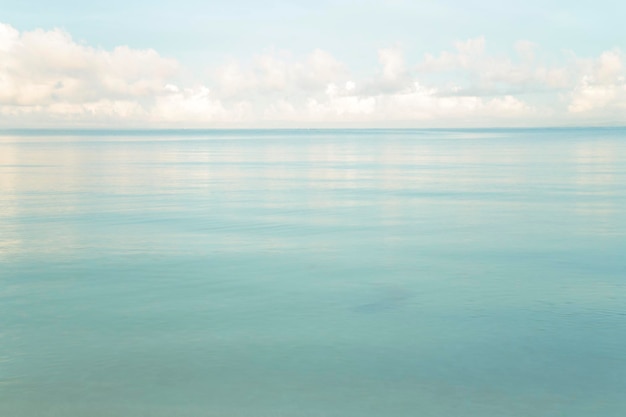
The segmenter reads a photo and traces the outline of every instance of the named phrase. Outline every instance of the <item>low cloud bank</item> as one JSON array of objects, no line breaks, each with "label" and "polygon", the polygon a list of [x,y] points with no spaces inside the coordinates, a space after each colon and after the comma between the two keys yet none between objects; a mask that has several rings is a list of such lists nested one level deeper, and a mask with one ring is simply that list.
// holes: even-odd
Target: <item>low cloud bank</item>
[{"label": "low cloud bank", "polygon": [[408,60],[398,46],[376,51],[379,64],[365,77],[355,77],[350,68],[327,52],[318,49],[303,57],[295,57],[286,52],[274,51],[257,55],[247,60],[234,60],[206,71],[204,80],[185,80],[182,64],[151,49],[140,50],[122,46],[107,51],[78,43],[67,33],[57,29],[20,32],[8,24],[0,24],[0,125],[5,127],[68,126],[160,126],[164,127],[259,126],[340,126],[345,125],[392,126],[485,126],[579,124],[624,124],[626,120],[626,84],[623,52],[617,49],[604,51],[599,56],[582,58],[568,52],[559,57],[560,66],[544,65],[538,57],[539,46],[523,40],[512,46],[510,56],[488,55],[484,37],[457,42],[450,50],[425,55],[415,62]]}]

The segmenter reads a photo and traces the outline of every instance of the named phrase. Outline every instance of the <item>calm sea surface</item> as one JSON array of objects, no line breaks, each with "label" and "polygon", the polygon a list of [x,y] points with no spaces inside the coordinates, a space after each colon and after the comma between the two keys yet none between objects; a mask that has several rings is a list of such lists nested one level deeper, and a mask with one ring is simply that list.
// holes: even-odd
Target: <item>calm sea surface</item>
[{"label": "calm sea surface", "polygon": [[626,415],[626,129],[535,129],[531,130],[172,131],[114,132],[7,132],[0,134],[0,417],[472,417],[622,417]]}]

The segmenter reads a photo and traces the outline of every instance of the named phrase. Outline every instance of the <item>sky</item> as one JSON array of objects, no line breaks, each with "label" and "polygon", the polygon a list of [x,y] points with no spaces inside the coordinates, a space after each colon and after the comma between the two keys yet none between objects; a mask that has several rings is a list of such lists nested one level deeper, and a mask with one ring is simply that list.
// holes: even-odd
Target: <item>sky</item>
[{"label": "sky", "polygon": [[599,1],[524,1],[506,2],[479,0],[407,1],[401,0],[233,1],[120,1],[92,2],[61,0],[0,1],[0,127],[172,127],[177,128],[236,127],[469,127],[626,125],[626,84],[625,57],[621,43],[626,39],[626,3]]}]

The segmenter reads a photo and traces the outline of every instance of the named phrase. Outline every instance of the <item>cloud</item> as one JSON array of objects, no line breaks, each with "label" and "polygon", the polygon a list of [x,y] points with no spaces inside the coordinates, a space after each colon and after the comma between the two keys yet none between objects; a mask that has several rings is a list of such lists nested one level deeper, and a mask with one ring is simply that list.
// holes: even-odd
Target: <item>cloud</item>
[{"label": "cloud", "polygon": [[525,40],[520,40],[515,43],[515,49],[519,57],[525,62],[532,62],[535,57],[535,53],[537,45],[532,42]]},{"label": "cloud", "polygon": [[181,67],[177,61],[163,57],[151,49],[139,50],[121,46],[109,51],[83,45],[74,41],[68,33],[58,29],[48,31],[38,30],[20,33],[9,25],[0,23],[0,114],[5,122],[33,123],[90,123],[103,124],[111,121],[127,122],[208,120],[221,114],[219,102],[209,96],[209,91],[204,87],[181,89],[172,84]]},{"label": "cloud", "polygon": [[60,30],[45,31],[41,30],[20,33],[8,25],[0,25],[0,60],[3,64],[0,70],[0,101],[3,105],[26,106],[46,106],[58,103],[81,103],[94,102],[108,99],[115,100],[148,97],[162,89],[163,81],[176,72],[178,65],[174,60],[162,58],[154,50],[135,50],[122,46],[110,51],[105,51],[78,44],[66,33]]},{"label": "cloud", "polygon": [[548,90],[559,90],[567,88],[571,83],[573,69],[562,66],[547,66],[536,62],[535,57],[538,46],[532,42],[521,40],[515,43],[514,47],[518,60],[505,56],[494,56],[486,54],[486,40],[482,37],[455,43],[455,52],[443,51],[437,55],[426,54],[423,61],[417,65],[418,72],[424,74],[439,73],[451,73],[456,74],[455,93],[466,92],[478,95],[544,93]]},{"label": "cloud", "polygon": [[240,97],[248,97],[252,94],[257,93],[265,95],[275,93],[298,93],[323,89],[330,83],[345,77],[347,70],[344,65],[328,53],[320,49],[316,49],[301,60],[296,60],[287,53],[270,52],[255,56],[251,62],[245,63],[233,60],[221,66],[212,72],[216,87],[224,98]]},{"label": "cloud", "polygon": [[272,50],[256,55],[247,60],[233,59],[208,70],[202,79],[185,79],[189,72],[180,63],[151,49],[135,49],[123,46],[108,50],[79,43],[60,29],[20,32],[8,24],[0,24],[0,125],[7,127],[38,126],[108,126],[115,125],[195,127],[274,125],[340,125],[345,122],[372,125],[458,126],[473,125],[521,125],[595,122],[625,123],[626,86],[623,53],[618,50],[604,51],[595,57],[581,58],[573,54],[563,54],[558,65],[542,64],[540,46],[523,39],[512,45],[510,56],[489,54],[487,42],[482,36],[456,42],[451,50],[425,54],[421,59],[411,62],[398,45],[377,50],[378,65],[365,75],[356,76],[346,65],[326,51],[316,49],[302,56],[295,56],[286,51]]},{"label": "cloud", "polygon": [[455,52],[444,51],[437,55],[427,53],[424,58],[424,62],[419,65],[418,70],[434,72],[468,69],[475,69],[480,68],[484,59],[485,41],[484,37],[479,37],[455,43]]},{"label": "cloud", "polygon": [[568,109],[571,113],[582,114],[588,114],[596,117],[600,116],[615,117],[615,112],[623,114],[626,109],[626,80],[623,63],[623,54],[616,50],[604,51],[597,59],[586,60],[580,61],[580,67],[584,69],[570,95],[570,102]]},{"label": "cloud", "polygon": [[179,122],[183,121],[196,122],[202,122],[208,120],[220,120],[226,117],[227,113],[220,101],[212,97],[211,92],[207,87],[203,86],[182,89],[175,85],[169,84],[165,86],[166,93],[157,96],[154,105],[150,114],[150,118],[155,122]]}]

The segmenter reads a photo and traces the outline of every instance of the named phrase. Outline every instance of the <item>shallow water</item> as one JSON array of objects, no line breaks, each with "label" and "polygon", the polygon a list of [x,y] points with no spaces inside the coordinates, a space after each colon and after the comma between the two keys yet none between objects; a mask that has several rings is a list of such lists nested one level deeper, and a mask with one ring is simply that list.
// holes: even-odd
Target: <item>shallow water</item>
[{"label": "shallow water", "polygon": [[511,417],[577,416],[624,417],[626,408],[626,129],[534,129],[526,130],[456,130],[37,132],[4,132],[0,139],[0,415],[15,417],[166,417],[330,416]]}]

